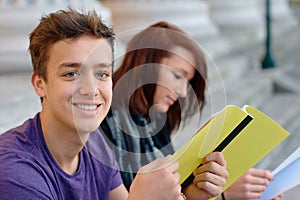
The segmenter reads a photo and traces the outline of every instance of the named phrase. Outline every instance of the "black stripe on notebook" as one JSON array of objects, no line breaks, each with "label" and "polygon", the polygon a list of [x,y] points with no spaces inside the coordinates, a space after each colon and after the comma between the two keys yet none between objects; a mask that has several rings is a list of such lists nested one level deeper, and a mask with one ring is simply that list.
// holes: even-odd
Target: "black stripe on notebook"
[{"label": "black stripe on notebook", "polygon": [[[218,145],[213,151],[214,152],[220,152],[236,137],[250,122],[253,118],[251,116],[247,115],[243,120],[243,121],[238,124],[234,130]],[[181,184],[182,190],[184,189],[193,182],[194,177],[193,173]]]}]

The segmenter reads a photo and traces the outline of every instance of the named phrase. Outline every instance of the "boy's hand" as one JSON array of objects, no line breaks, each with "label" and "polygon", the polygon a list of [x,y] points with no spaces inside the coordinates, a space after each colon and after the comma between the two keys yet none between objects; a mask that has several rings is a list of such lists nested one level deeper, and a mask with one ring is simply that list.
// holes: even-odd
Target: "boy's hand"
[{"label": "boy's hand", "polygon": [[182,200],[184,199],[181,193],[181,187],[179,183],[180,179],[180,176],[177,170],[179,166],[178,162],[170,161],[168,156],[164,158],[159,158],[145,166],[140,169],[137,174],[130,188],[129,199],[131,200],[135,199],[154,200],[152,199],[158,200],[162,199],[166,200],[170,199],[171,200]]}]

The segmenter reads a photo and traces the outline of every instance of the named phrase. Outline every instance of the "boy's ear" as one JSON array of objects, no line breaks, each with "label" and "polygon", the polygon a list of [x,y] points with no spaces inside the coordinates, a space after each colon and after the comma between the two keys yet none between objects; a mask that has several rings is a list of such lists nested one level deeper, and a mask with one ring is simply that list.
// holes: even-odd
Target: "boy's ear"
[{"label": "boy's ear", "polygon": [[34,72],[33,71],[31,78],[31,82],[33,86],[35,91],[40,97],[44,97],[45,95],[45,83],[44,79],[39,76],[39,75]]}]

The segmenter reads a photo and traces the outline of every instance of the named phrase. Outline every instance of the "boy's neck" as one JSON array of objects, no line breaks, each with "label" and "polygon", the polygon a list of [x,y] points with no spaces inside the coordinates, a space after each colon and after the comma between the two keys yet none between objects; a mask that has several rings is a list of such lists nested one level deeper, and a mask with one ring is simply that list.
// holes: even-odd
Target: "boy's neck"
[{"label": "boy's neck", "polygon": [[74,146],[73,147],[73,148],[67,145],[60,143],[60,145],[58,145],[58,143],[47,142],[47,140],[45,139],[47,146],[52,156],[57,163],[61,168],[62,170],[68,174],[74,174],[77,170],[79,166],[80,160],[80,152],[82,148],[78,148]]},{"label": "boy's neck", "polygon": [[64,171],[68,174],[73,174],[77,171],[80,161],[80,153],[86,141],[81,141],[86,139],[79,138],[78,133],[73,133],[77,131],[63,129],[62,127],[58,128],[57,126],[53,126],[54,122],[51,122],[51,119],[47,118],[45,121],[42,112],[41,114],[41,121],[42,129],[46,145],[53,158],[62,169]]}]

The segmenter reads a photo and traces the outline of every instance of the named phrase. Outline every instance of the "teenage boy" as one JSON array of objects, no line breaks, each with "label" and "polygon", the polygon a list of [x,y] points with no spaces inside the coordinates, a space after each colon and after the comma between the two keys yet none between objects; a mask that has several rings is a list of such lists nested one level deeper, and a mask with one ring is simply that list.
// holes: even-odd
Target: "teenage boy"
[{"label": "teenage boy", "polygon": [[[42,109],[33,118],[26,121],[21,125],[8,131],[0,136],[0,199],[28,199],[32,200],[39,199],[114,199],[118,200],[129,199],[183,199],[179,183],[178,163],[174,162],[170,163],[167,158],[159,159],[140,169],[130,190],[129,195],[122,182],[116,161],[113,153],[107,146],[98,130],[99,125],[108,112],[111,103],[112,93],[112,76],[113,47],[114,35],[111,29],[104,24],[95,12],[80,13],[70,8],[44,16],[30,35],[30,44],[29,48],[33,66],[33,73],[31,79],[32,84],[36,93],[41,99]],[[95,158],[85,145],[89,137],[95,134],[100,135],[100,153]]]}]

